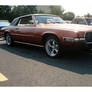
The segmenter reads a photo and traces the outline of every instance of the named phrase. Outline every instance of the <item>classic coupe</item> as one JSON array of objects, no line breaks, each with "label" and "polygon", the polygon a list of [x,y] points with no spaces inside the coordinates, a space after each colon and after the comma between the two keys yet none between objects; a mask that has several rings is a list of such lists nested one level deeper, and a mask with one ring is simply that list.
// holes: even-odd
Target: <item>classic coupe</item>
[{"label": "classic coupe", "polygon": [[9,46],[13,45],[15,41],[16,42],[18,43],[29,44],[44,47],[46,52],[48,56],[53,57],[55,57],[59,55],[62,55],[63,51],[69,49],[69,50],[75,48],[73,49],[87,48],[91,49],[92,41],[92,26],[83,25],[73,24],[64,24],[64,23],[63,19],[55,15],[49,14],[28,14],[30,15],[26,15],[15,18],[10,25],[10,26],[7,27],[2,29],[4,32],[4,37],[6,41],[6,44]]}]

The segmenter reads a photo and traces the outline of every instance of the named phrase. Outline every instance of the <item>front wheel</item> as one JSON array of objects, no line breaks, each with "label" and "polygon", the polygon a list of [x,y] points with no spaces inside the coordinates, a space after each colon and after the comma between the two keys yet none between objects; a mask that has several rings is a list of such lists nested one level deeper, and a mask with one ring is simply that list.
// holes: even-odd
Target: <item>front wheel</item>
[{"label": "front wheel", "polygon": [[56,37],[52,36],[50,37],[48,37],[45,42],[45,50],[47,55],[51,57],[56,57],[61,54],[61,47],[59,41]]},{"label": "front wheel", "polygon": [[13,45],[13,41],[11,36],[8,32],[6,35],[6,43],[8,46],[12,46]]}]

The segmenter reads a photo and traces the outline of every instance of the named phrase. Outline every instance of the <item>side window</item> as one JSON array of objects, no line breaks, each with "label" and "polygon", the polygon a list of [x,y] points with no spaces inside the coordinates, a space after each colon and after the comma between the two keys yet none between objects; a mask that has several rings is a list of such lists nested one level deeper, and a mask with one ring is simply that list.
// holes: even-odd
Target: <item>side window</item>
[{"label": "side window", "polygon": [[15,26],[18,24],[19,18],[15,18],[11,23],[10,25]]},{"label": "side window", "polygon": [[79,19],[77,22],[77,24],[85,24],[86,26],[86,21],[83,19]]},{"label": "side window", "polygon": [[32,18],[32,16],[30,16],[26,17],[20,18],[18,25],[19,26],[33,26],[34,22]]}]

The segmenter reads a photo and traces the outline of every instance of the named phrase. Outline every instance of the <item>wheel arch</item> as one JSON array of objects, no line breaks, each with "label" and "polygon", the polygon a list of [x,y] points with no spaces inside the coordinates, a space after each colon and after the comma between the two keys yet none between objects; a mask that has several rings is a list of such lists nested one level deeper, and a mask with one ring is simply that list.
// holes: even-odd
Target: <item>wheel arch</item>
[{"label": "wheel arch", "polygon": [[47,37],[52,36],[56,37],[56,38],[60,41],[59,37],[54,33],[44,33],[42,37],[43,42],[45,42]]},{"label": "wheel arch", "polygon": [[6,34],[10,33],[7,31],[5,31],[4,34],[5,40],[6,38]]}]

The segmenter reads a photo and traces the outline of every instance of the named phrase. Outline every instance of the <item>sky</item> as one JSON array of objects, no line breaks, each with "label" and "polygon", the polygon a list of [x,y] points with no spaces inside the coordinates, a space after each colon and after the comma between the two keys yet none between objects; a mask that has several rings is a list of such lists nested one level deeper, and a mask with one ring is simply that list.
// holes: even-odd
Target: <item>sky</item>
[{"label": "sky", "polygon": [[71,11],[75,13],[77,17],[79,14],[79,16],[83,16],[83,15],[88,13],[92,14],[92,0],[0,0],[0,5],[60,5],[67,11]]},{"label": "sky", "polygon": [[75,13],[77,17],[79,14],[79,16],[83,16],[83,15],[88,13],[92,14],[92,1],[90,0],[61,0],[60,5],[63,6],[66,11],[71,11]]}]

